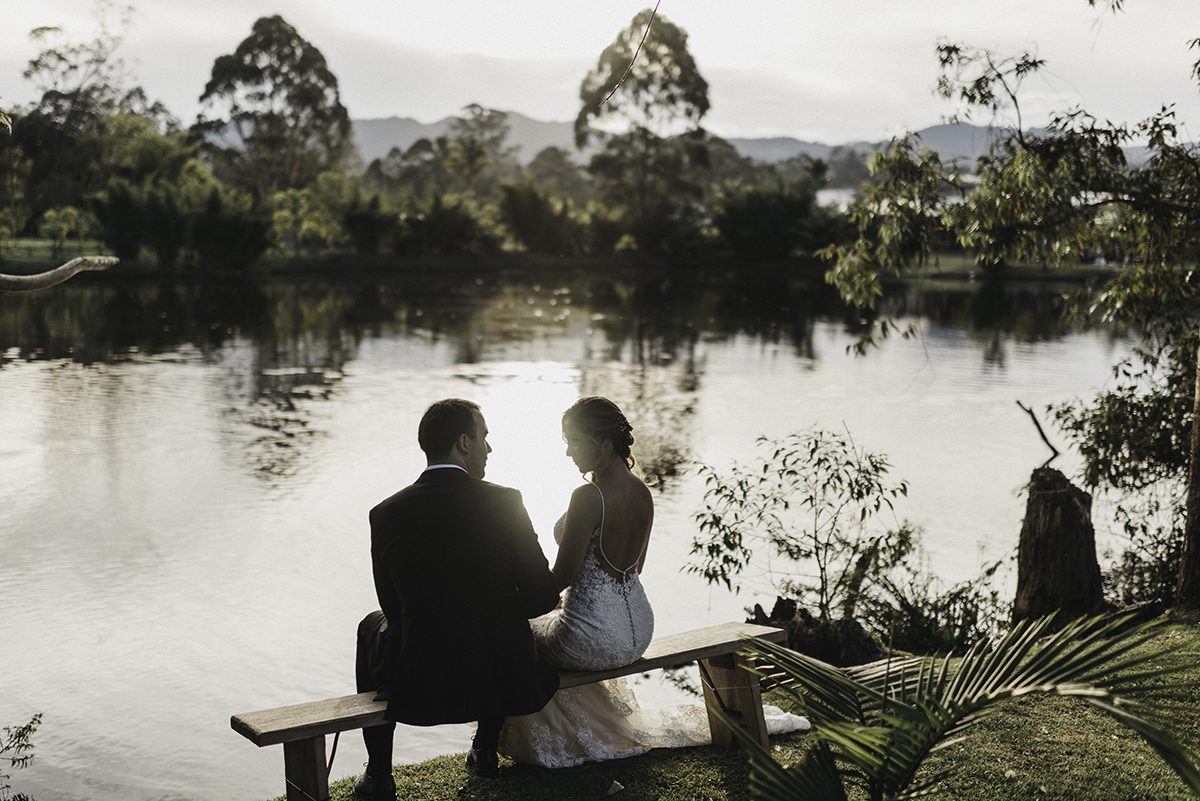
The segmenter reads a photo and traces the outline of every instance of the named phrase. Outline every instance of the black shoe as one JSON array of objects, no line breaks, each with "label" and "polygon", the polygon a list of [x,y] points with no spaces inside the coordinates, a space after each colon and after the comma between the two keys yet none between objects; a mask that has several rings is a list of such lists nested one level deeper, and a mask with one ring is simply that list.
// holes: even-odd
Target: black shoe
[{"label": "black shoe", "polygon": [[496,778],[499,773],[497,752],[480,749],[471,749],[466,756],[466,767],[468,772],[475,776],[487,778]]},{"label": "black shoe", "polygon": [[397,791],[394,778],[390,772],[383,776],[377,777],[365,772],[354,785],[353,792],[354,797],[368,801],[396,801]]}]

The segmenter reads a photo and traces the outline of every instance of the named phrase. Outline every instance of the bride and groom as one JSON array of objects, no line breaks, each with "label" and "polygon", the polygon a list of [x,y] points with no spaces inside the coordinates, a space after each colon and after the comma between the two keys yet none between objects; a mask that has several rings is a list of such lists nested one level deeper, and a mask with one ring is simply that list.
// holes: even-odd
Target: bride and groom
[{"label": "bride and groom", "polygon": [[[374,690],[387,701],[386,719],[412,725],[476,722],[478,726],[467,759],[468,771],[479,776],[496,776],[499,751],[516,760],[553,768],[640,754],[652,746],[699,744],[708,732],[703,710],[697,705],[692,726],[677,713],[650,725],[622,682],[604,682],[557,692],[559,668],[597,670],[627,665],[642,655],[651,640],[654,618],[639,577],[645,559],[654,514],[651,492],[631,471],[632,427],[613,401],[595,396],[580,399],[562,415],[567,454],[590,480],[573,491],[567,512],[554,527],[558,552],[551,570],[517,490],[483,481],[489,451],[487,425],[477,404],[459,399],[441,400],[428,407],[418,427],[418,442],[429,463],[416,482],[380,503],[370,513],[373,580],[381,608],[359,624],[356,666],[358,692]],[[394,723],[363,729],[369,763],[354,792],[365,799],[395,799],[391,762]]]}]

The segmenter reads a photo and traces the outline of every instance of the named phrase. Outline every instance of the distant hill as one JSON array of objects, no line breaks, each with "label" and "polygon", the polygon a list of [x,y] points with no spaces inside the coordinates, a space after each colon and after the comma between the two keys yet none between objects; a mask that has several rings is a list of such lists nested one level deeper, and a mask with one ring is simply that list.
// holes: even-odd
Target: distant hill
[{"label": "distant hill", "polygon": [[[944,159],[964,159],[972,162],[987,151],[997,133],[997,129],[963,123],[953,124],[941,124],[925,128],[916,132],[924,146],[936,151]],[[743,138],[732,138],[728,140],[741,154],[758,160],[772,163],[803,155],[826,159],[835,145],[811,142],[788,137],[751,139]],[[886,145],[886,141],[871,142],[857,141],[844,143],[839,146],[855,150],[860,153],[868,153],[879,149]]]},{"label": "distant hill", "polygon": [[[420,138],[432,138],[446,133],[453,118],[449,117],[428,124],[411,118],[392,117],[382,119],[352,120],[356,142],[365,164],[384,155],[395,145],[405,149]],[[943,161],[961,159],[969,166],[988,150],[999,129],[965,123],[933,125],[916,132],[924,146],[936,151]],[[508,112],[512,144],[518,147],[518,159],[526,164],[545,147],[557,145],[583,162],[588,154],[581,157],[574,150],[573,123],[540,121],[516,112]],[[741,155],[768,163],[775,163],[800,155],[826,159],[835,145],[801,140],[790,137],[734,138],[727,139]],[[872,152],[886,145],[887,141],[871,142],[858,141],[841,144],[862,153]],[[1126,148],[1127,156],[1134,165],[1145,160],[1145,148]]]},{"label": "distant hill", "polygon": [[[354,137],[364,164],[385,155],[394,147],[407,148],[421,138],[432,139],[447,133],[454,117],[447,117],[431,123],[422,123],[409,117],[390,117],[379,119],[352,120]],[[537,120],[516,112],[507,112],[511,128],[510,142],[518,148],[517,157],[522,164],[528,163],[545,147],[556,146],[574,153],[574,122],[550,122]]]}]

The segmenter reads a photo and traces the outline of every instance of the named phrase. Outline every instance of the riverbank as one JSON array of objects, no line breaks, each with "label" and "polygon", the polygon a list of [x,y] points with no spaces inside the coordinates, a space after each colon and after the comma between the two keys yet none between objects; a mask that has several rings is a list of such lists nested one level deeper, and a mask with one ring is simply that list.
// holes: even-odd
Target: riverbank
[{"label": "riverbank", "polygon": [[[332,252],[314,255],[269,254],[243,274],[262,275],[362,276],[378,273],[443,271],[471,272],[486,264],[489,270],[512,270],[529,273],[629,271],[650,272],[681,269],[728,275],[786,274],[794,278],[820,279],[829,265],[817,258],[793,258],[781,261],[754,263],[720,252],[670,257],[624,252],[601,256],[559,256],[508,251],[485,255],[429,256],[362,255],[351,252]],[[991,271],[981,269],[966,253],[937,253],[928,264],[907,270],[901,280],[967,282],[991,280],[1033,282],[1044,281],[1081,283],[1113,277],[1118,267],[1103,264],[1014,265]],[[50,269],[78,255],[110,255],[99,241],[70,242],[57,257],[50,240],[25,238],[6,241],[0,253],[0,273],[27,274]],[[162,268],[147,257],[136,263],[123,262],[116,269],[124,277],[188,278],[213,276],[213,271],[184,265]]]},{"label": "riverbank", "polygon": [[[964,741],[934,754],[926,764],[929,771],[954,770],[937,797],[972,801],[1183,801],[1194,798],[1172,772],[1135,733],[1078,701],[1038,698],[1008,702],[972,730]],[[602,798],[618,783],[622,787],[611,796],[621,801],[749,801],[747,761],[740,752],[708,748],[657,750],[641,757],[552,771],[504,762],[500,780],[481,780],[467,776],[461,753],[394,768],[399,798],[414,801],[470,799],[477,801],[559,801]],[[1170,680],[1182,689],[1174,697],[1155,702],[1163,721],[1194,754],[1200,751],[1200,625],[1179,623],[1168,628],[1146,648],[1167,647],[1162,663],[1181,671],[1169,677],[1152,680],[1158,687]],[[790,735],[773,740],[775,758],[785,764],[797,764],[811,745],[811,735]],[[352,776],[331,785],[331,801],[351,801]]]}]

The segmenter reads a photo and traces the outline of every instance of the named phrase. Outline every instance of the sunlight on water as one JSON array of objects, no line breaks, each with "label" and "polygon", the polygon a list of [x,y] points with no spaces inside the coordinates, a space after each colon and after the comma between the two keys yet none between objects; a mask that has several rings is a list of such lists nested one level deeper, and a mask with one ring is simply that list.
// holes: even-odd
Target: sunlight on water
[{"label": "sunlight on water", "polygon": [[[467,287],[390,284],[312,289],[238,289],[222,303],[198,302],[211,288],[137,287],[118,305],[121,322],[58,338],[59,321],[85,319],[107,290],[83,287],[36,299],[0,300],[0,467],[7,493],[0,511],[0,651],[6,656],[0,692],[0,725],[21,723],[37,710],[45,714],[34,765],[19,773],[19,788],[41,799],[269,798],[283,791],[280,748],[255,749],[228,728],[230,714],[353,691],[354,625],[376,605],[370,578],[367,510],[414,479],[425,464],[414,437],[419,414],[435,398],[460,395],[481,403],[492,435],[487,479],[519,488],[551,562],[551,527],[580,478],[564,453],[559,416],[581,394],[606,394],[620,402],[634,426],[635,454],[656,489],[656,523],[644,579],[662,633],[739,618],[748,603],[771,604],[769,587],[752,586],[736,596],[682,572],[703,487],[690,469],[695,459],[720,466],[753,458],[757,435],[779,436],[815,424],[849,430],[862,446],[885,452],[912,490],[896,512],[924,529],[928,563],[948,582],[964,579],[1014,549],[1024,502],[1019,489],[1046,453],[1017,400],[1038,408],[1096,391],[1128,346],[1104,333],[1064,330],[1044,288],[977,301],[974,291],[892,299],[894,314],[920,324],[921,337],[888,340],[864,359],[846,353],[852,338],[836,309],[801,285],[709,288],[668,277],[661,282],[481,282]],[[401,729],[395,759],[408,762],[466,748],[466,726]],[[334,776],[353,774],[363,759],[358,733],[347,733],[340,743]],[[173,310],[169,337],[160,331],[163,297]],[[19,324],[31,316],[45,321],[36,337]],[[1071,473],[1079,462],[1069,454],[1055,465]]]}]

